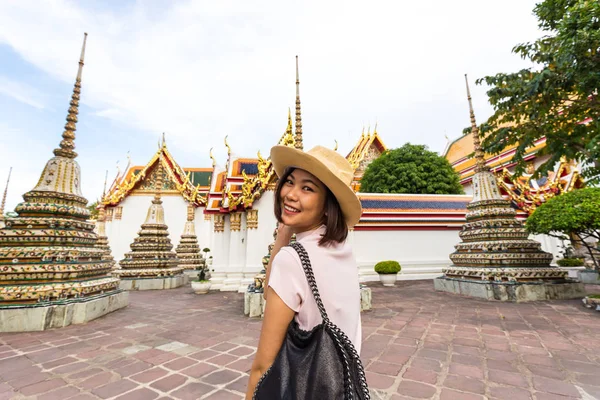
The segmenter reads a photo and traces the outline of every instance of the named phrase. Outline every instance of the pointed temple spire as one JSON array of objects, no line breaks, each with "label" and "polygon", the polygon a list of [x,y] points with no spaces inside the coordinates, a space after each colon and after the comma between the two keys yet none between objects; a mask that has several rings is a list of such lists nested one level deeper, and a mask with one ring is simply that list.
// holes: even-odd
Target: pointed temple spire
[{"label": "pointed temple spire", "polygon": [[299,78],[298,56],[296,56],[296,104],[295,127],[295,148],[303,150],[302,126],[301,115],[301,106],[299,88],[300,83]]},{"label": "pointed temple spire", "polygon": [[[111,274],[114,264],[102,247],[98,247],[99,239],[94,232],[95,224],[89,220],[90,214],[86,206],[88,202],[81,192],[81,172],[74,150],[74,137],[85,47],[85,40],[79,63],[79,69],[60,146],[46,164],[35,187],[22,195],[24,200],[15,207],[16,217],[10,219],[5,227],[0,229],[0,269],[5,271],[0,278],[2,293],[0,297],[0,312],[2,321],[12,318],[27,322],[26,324],[8,325],[0,324],[0,331],[35,331],[61,327],[75,323],[83,323],[127,305],[129,296],[119,288],[120,280]],[[11,310],[19,307],[19,315],[10,317]]]},{"label": "pointed temple spire", "polygon": [[481,148],[479,130],[477,126],[469,87],[467,74],[465,74],[465,80],[469,105],[470,117],[471,124],[472,134],[474,144],[476,163],[476,172],[483,171],[487,170],[484,157],[484,153]]},{"label": "pointed temple spire", "polygon": [[0,220],[3,219],[4,212],[6,201],[8,188],[12,171],[12,167],[10,167],[8,177],[6,183],[5,189],[3,195],[2,200],[0,204]]},{"label": "pointed temple spire", "polygon": [[65,129],[62,135],[62,139],[58,148],[54,150],[54,155],[73,159],[77,157],[77,154],[74,150],[75,146],[74,142],[79,104],[81,89],[81,83],[82,71],[84,63],[85,49],[87,37],[87,33],[84,33],[84,39],[79,63],[79,67],[67,117],[66,118],[67,122],[64,128]]},{"label": "pointed temple spire", "polygon": [[157,176],[155,186],[156,186],[156,190],[154,198],[155,199],[151,202],[154,204],[162,204],[161,196],[161,192],[164,182],[163,175],[162,154],[159,154],[157,170]]}]

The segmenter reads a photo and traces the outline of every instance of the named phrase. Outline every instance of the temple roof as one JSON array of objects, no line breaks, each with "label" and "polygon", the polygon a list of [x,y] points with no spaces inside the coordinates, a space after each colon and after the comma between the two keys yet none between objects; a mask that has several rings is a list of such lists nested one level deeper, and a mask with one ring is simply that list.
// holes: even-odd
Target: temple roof
[{"label": "temple roof", "polygon": [[372,135],[369,131],[365,136],[364,129],[359,140],[353,149],[349,153],[346,158],[351,164],[355,171],[359,166],[361,161],[363,161],[368,153],[369,149],[373,146],[378,149],[380,153],[383,153],[387,148],[381,139],[377,132],[376,128]]},{"label": "temple roof", "polygon": [[117,177],[102,202],[108,206],[116,206],[135,190],[139,188],[143,181],[153,172],[160,161],[166,174],[167,184],[182,195],[187,201],[197,206],[206,205],[206,194],[209,188],[209,184],[213,169],[211,168],[189,168],[185,169],[179,166],[170,153],[164,141],[161,146],[145,166],[136,166],[129,168],[122,177]]},{"label": "temple roof", "polygon": [[[474,174],[476,161],[474,157],[471,157],[474,151],[474,145],[471,135],[463,135],[450,143],[443,155],[450,163],[459,175],[461,184],[469,183]],[[517,145],[509,145],[499,154],[495,155],[484,153],[484,159],[486,164],[493,172],[498,171],[505,167],[513,166],[512,160],[516,151]],[[534,146],[527,149],[525,159],[533,159],[538,151],[545,147],[546,141],[545,137],[535,142]]]}]

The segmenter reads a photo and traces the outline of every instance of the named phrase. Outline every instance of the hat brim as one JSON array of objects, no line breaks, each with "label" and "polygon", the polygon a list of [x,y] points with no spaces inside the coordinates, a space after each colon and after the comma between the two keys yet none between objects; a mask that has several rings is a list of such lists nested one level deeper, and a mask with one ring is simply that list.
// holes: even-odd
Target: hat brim
[{"label": "hat brim", "polygon": [[360,201],[352,189],[341,180],[326,166],[315,157],[300,150],[286,146],[276,146],[271,149],[270,157],[277,176],[280,178],[288,167],[298,168],[307,171],[319,179],[333,194],[337,200],[340,206],[348,227],[353,227],[359,222],[362,212],[362,207]]}]

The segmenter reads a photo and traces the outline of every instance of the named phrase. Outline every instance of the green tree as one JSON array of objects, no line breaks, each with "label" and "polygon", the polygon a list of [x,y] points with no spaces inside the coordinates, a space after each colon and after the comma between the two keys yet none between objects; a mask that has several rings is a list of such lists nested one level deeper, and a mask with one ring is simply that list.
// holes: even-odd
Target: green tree
[{"label": "green tree", "polygon": [[99,214],[98,205],[98,201],[95,201],[95,202],[88,204],[88,206],[87,207],[90,213],[90,219],[96,220],[97,219]]},{"label": "green tree", "polygon": [[421,194],[461,194],[465,192],[459,182],[459,177],[447,160],[436,153],[428,150],[425,145],[414,145],[407,143],[402,147],[385,152],[368,166],[361,180],[361,192],[368,193],[398,193]]},{"label": "green tree", "polygon": [[586,240],[591,239],[600,240],[600,188],[585,188],[572,191],[552,198],[538,207],[531,216],[527,218],[526,225],[528,231],[534,234],[545,234],[565,240],[570,240],[586,247],[598,270],[598,262],[594,256],[594,250]]},{"label": "green tree", "polygon": [[536,177],[551,169],[563,157],[581,162],[585,167],[583,175],[589,182],[600,183],[600,106],[598,95],[600,84],[600,2],[596,0],[543,0],[533,10],[539,21],[539,28],[547,34],[536,41],[515,46],[512,51],[532,63],[532,67],[512,73],[500,73],[480,79],[476,83],[484,82],[492,87],[487,93],[495,112],[481,132],[484,137],[482,145],[485,151],[493,154],[498,153],[509,145],[518,145],[514,159],[517,163],[516,172],[521,175],[527,164],[523,157],[527,148],[533,145],[536,140],[546,136],[546,146],[537,154],[550,156],[548,160],[537,169]]}]

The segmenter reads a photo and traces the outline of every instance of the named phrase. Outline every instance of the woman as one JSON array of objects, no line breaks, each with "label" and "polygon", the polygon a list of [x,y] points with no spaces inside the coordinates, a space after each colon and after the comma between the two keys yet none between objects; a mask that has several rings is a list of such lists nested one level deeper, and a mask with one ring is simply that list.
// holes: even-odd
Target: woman
[{"label": "woman", "polygon": [[302,330],[308,331],[323,322],[308,283],[298,253],[288,245],[293,234],[308,253],[321,298],[330,320],[346,334],[359,353],[361,345],[360,295],[357,267],[351,248],[346,242],[349,228],[357,223],[362,212],[360,202],[350,186],[353,176],[353,171],[348,161],[333,150],[318,146],[306,152],[283,146],[275,146],[271,151],[271,160],[279,179],[275,192],[275,215],[280,224],[267,272],[265,286],[265,297],[267,303],[259,343],[250,374],[246,399],[251,399],[258,381],[273,363],[284,341],[289,324],[294,317]]}]

